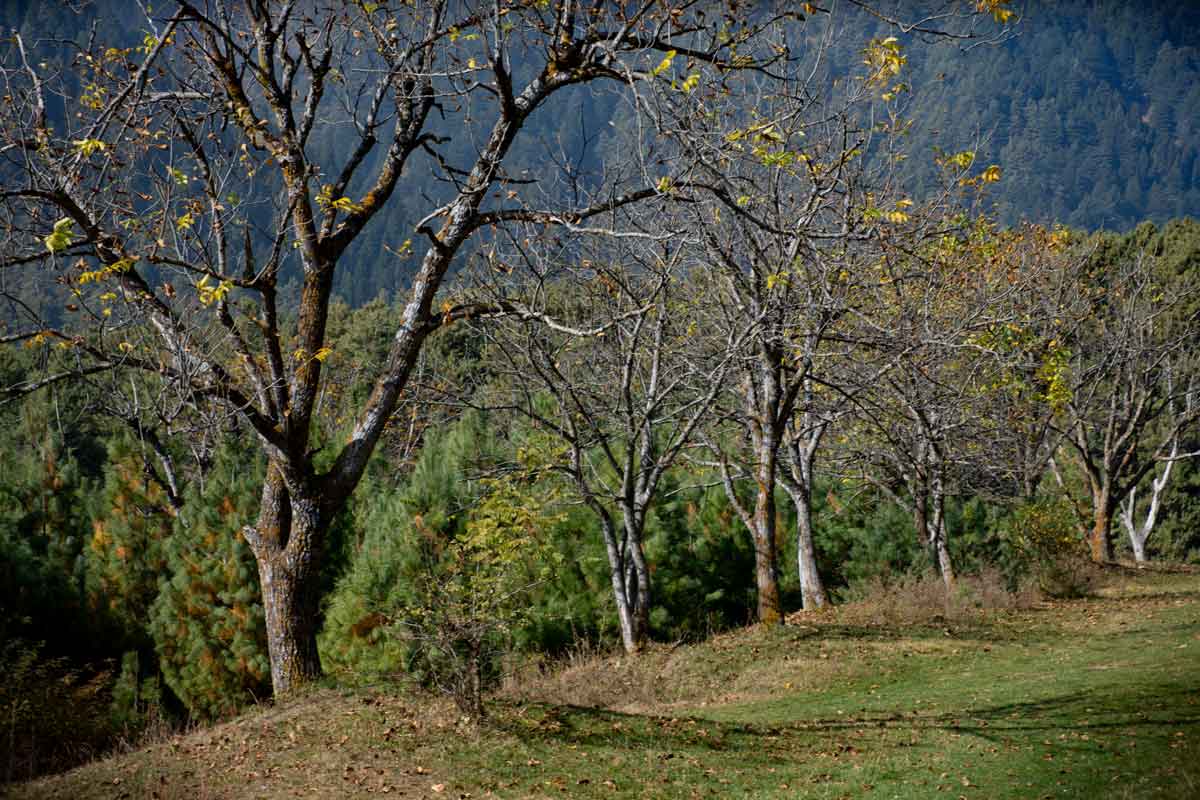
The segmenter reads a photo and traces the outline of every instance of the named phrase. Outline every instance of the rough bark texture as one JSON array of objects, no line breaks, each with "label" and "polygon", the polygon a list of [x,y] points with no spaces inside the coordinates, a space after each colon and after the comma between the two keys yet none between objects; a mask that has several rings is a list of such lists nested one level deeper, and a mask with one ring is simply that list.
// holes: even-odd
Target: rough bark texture
[{"label": "rough bark texture", "polygon": [[297,498],[288,496],[278,469],[271,467],[265,483],[257,528],[244,531],[257,560],[271,667],[273,691],[277,697],[289,693],[296,687],[319,677],[322,671],[316,639],[319,610],[319,577],[324,529],[317,498]]},{"label": "rough bark texture", "polygon": [[1113,552],[1110,534],[1111,526],[1111,513],[1106,497],[1095,499],[1093,507],[1093,519],[1089,542],[1092,560],[1097,563],[1106,563],[1113,561]]},{"label": "rough bark texture", "polygon": [[320,677],[322,669],[316,643],[316,621],[318,617],[318,597],[314,589],[317,582],[306,575],[306,571],[282,553],[258,559],[258,563],[271,668],[273,692],[277,696],[284,696],[298,686]]}]

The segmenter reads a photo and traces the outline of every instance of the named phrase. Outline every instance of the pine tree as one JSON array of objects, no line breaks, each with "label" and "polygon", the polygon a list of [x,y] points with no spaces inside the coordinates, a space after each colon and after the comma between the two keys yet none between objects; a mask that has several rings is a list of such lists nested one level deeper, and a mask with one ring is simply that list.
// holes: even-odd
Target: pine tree
[{"label": "pine tree", "polygon": [[158,596],[152,607],[150,627],[166,682],[193,715],[210,719],[228,714],[242,705],[268,694],[270,686],[263,611],[253,556],[239,531],[252,521],[257,505],[256,489],[261,479],[261,466],[237,455],[230,444],[219,449],[208,476],[185,492],[184,509],[164,547],[169,576],[160,582]]},{"label": "pine tree", "polygon": [[88,550],[89,570],[89,591],[93,607],[102,607],[117,620],[132,639],[139,642],[147,638],[146,621],[159,590],[160,576],[167,574],[166,542],[172,531],[174,511],[163,488],[157,483],[147,478],[142,455],[128,436],[117,435],[110,442],[104,487],[97,501]]}]

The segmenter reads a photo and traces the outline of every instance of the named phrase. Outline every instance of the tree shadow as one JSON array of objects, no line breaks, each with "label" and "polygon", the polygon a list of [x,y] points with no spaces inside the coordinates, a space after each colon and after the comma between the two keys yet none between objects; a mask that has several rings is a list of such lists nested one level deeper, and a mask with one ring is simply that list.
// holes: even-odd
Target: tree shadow
[{"label": "tree shadow", "polygon": [[1119,695],[1097,691],[1076,691],[1031,700],[932,713],[923,711],[861,714],[797,720],[783,725],[722,721],[695,715],[636,714],[608,709],[571,705],[527,704],[519,722],[507,715],[495,725],[521,738],[539,738],[551,743],[582,747],[607,746],[619,741],[624,746],[658,750],[735,750],[758,751],[776,748],[781,739],[803,738],[813,742],[815,734],[847,735],[885,730],[913,734],[940,731],[976,737],[989,743],[1006,742],[1016,738],[1055,737],[1057,747],[1069,747],[1081,735],[1124,730],[1132,736],[1170,738],[1182,729],[1200,727],[1200,687],[1162,684],[1139,686],[1137,691]]}]

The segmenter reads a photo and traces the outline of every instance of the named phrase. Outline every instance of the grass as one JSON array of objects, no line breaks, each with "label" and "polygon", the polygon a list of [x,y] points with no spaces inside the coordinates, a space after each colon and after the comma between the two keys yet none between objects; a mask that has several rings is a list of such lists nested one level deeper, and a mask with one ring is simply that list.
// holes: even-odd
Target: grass
[{"label": "grass", "polygon": [[10,790],[18,798],[220,798],[353,797],[380,794],[409,797],[918,798],[1192,798],[1200,796],[1200,574],[1121,575],[1095,597],[1016,610],[930,618],[904,625],[872,623],[852,607],[800,618],[782,629],[748,629],[695,645],[656,648],[641,658],[593,657],[548,676],[531,676],[492,700],[492,723],[478,732],[457,728],[451,707],[381,690],[321,691],[278,708],[262,708],[226,724]]}]

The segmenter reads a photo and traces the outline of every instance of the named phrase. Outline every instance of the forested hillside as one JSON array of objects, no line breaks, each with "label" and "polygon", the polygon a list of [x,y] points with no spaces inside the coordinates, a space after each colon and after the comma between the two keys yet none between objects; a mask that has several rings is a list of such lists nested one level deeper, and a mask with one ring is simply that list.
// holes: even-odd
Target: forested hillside
[{"label": "forested hillside", "polygon": [[[1000,44],[918,46],[920,37],[899,35],[907,57],[902,115],[910,123],[906,180],[917,198],[932,190],[935,153],[975,149],[981,162],[999,164],[1005,177],[989,193],[1001,222],[1059,223],[1083,230],[1126,231],[1140,223],[1200,214],[1200,7],[1167,1],[1132,5],[1114,0],[1090,0],[1065,4],[1027,0],[1013,35]],[[529,134],[510,155],[512,171],[537,170],[548,162],[573,164],[578,181],[595,181],[596,154],[614,145],[615,129],[632,123],[611,93],[580,91],[562,114],[536,114],[528,121]],[[410,168],[424,183],[421,193],[396,199],[380,222],[354,247],[353,268],[339,277],[338,293],[354,306],[405,285],[412,270],[400,254],[428,199],[445,200],[447,176],[433,161],[417,153]],[[124,29],[119,21],[137,16],[119,12],[129,0],[81,4],[84,15],[54,3],[8,0],[0,12],[0,27],[83,42],[93,29],[103,41],[138,41],[145,31]],[[860,61],[862,44],[873,36],[889,34],[877,19],[852,16],[831,55],[847,72]],[[448,165],[467,166],[479,141],[457,136],[442,155]],[[318,152],[333,153],[339,144],[336,134],[328,133],[313,142]],[[46,43],[49,50],[65,53],[61,46]]]},{"label": "forested hillside", "polygon": [[1200,115],[1200,8],[1191,3],[1160,2],[1133,4],[1101,0],[1097,2],[1029,3],[1018,35],[1002,46],[976,48],[963,55],[948,49],[923,49],[913,56],[914,153],[939,144],[948,148],[981,138],[980,156],[1003,167],[1006,177],[997,192],[997,212],[1004,221],[1056,222],[1083,229],[1127,230],[1145,219],[1161,223],[1170,217],[1195,216],[1200,206],[1200,140],[1196,128]]}]

